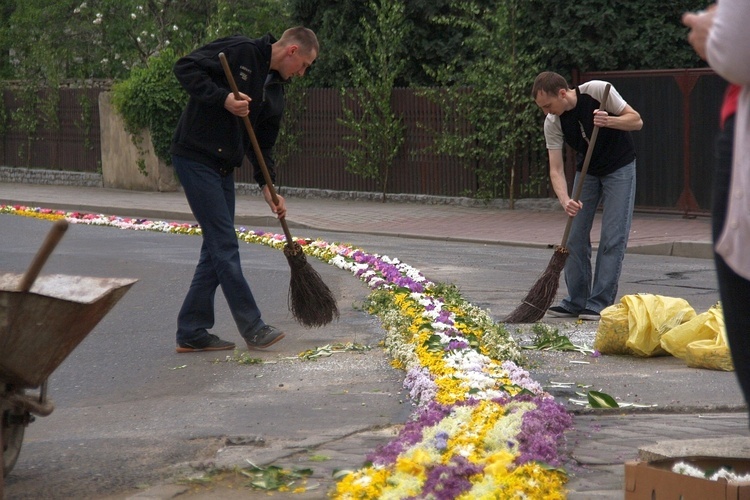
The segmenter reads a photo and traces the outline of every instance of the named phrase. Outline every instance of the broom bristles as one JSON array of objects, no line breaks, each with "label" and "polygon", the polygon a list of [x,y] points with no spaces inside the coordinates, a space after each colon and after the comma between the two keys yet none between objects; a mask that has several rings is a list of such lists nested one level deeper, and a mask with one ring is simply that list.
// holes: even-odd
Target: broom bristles
[{"label": "broom bristles", "polygon": [[339,317],[339,313],[334,295],[317,272],[307,261],[304,253],[298,243],[294,242],[292,246],[288,245],[283,249],[291,268],[290,286],[288,297],[289,309],[296,320],[306,327],[319,327],[327,324]]},{"label": "broom bristles", "polygon": [[509,323],[532,323],[541,319],[545,314],[555,297],[558,289],[560,274],[564,267],[569,252],[563,247],[558,247],[553,255],[547,268],[530,290],[520,305],[509,315],[505,318],[504,322]]}]

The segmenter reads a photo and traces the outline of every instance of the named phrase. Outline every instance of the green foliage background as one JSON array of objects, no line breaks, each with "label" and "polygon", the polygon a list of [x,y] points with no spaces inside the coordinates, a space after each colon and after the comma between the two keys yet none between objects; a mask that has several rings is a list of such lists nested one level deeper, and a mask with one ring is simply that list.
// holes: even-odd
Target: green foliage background
[{"label": "green foliage background", "polygon": [[519,40],[523,41],[531,51],[543,48],[548,52],[543,61],[547,69],[570,75],[571,70],[590,71],[639,70],[703,67],[707,65],[696,56],[686,39],[687,29],[681,24],[681,16],[686,11],[704,9],[710,2],[699,0],[580,0],[576,2],[550,2],[546,0],[528,0],[520,4],[523,14],[518,17]]},{"label": "green foliage background", "polygon": [[[537,71],[549,69],[570,77],[574,70],[593,71],[705,67],[686,41],[687,29],[680,24],[681,13],[706,7],[703,0],[579,0],[575,2],[551,2],[544,0],[387,0],[404,11],[397,31],[376,46],[367,26],[378,26],[377,10],[366,0],[258,0],[250,3],[237,0],[7,0],[0,5],[0,78],[21,81],[21,107],[0,113],[17,121],[27,135],[29,148],[39,125],[38,110],[53,107],[54,102],[39,103],[39,88],[57,88],[63,80],[114,79],[114,101],[133,132],[142,126],[151,128],[158,154],[163,158],[185,97],[171,73],[170,62],[209,40],[240,32],[254,38],[270,31],[278,37],[285,28],[302,23],[317,32],[321,45],[321,54],[306,78],[290,89],[290,98],[300,103],[304,87],[350,88],[364,116],[347,115],[353,136],[372,134],[386,126],[391,146],[399,145],[398,118],[386,111],[385,87],[441,87],[445,92],[427,91],[449,114],[448,127],[440,132],[435,148],[461,158],[478,173],[479,197],[513,196],[513,176],[526,149],[540,147],[539,115],[528,98],[528,89]],[[350,158],[350,168],[362,175],[372,175],[362,156]],[[462,138],[450,126],[464,120],[472,124],[472,136]],[[393,63],[384,79],[374,63],[385,56]],[[390,153],[382,148],[375,155],[384,162],[375,167],[382,178]],[[294,119],[287,121],[281,136],[291,142],[295,138]],[[523,179],[522,189],[529,189],[546,178]],[[54,113],[43,112],[46,120],[54,120]],[[377,106],[384,108],[383,114],[374,113]]]},{"label": "green foliage background", "polygon": [[[518,17],[524,14],[522,6],[526,0],[506,0],[497,7],[489,8],[473,1],[464,2],[456,13],[439,18],[437,22],[450,26],[457,26],[471,33],[465,40],[466,58],[458,58],[434,73],[435,80],[444,85],[441,89],[424,91],[432,100],[439,103],[446,114],[445,127],[438,136],[437,144],[438,150],[462,159],[477,172],[479,189],[475,196],[485,199],[507,196],[511,201],[515,199],[513,175],[532,149],[541,147],[540,112],[529,96],[529,84],[542,68],[543,52],[525,52],[516,35]],[[471,126],[469,133],[459,129],[468,122]],[[540,179],[532,179],[526,184],[529,188]]]},{"label": "green foliage background", "polygon": [[[601,71],[685,68],[705,66],[686,41],[687,30],[679,21],[683,12],[705,8],[709,2],[698,0],[579,0],[575,2],[551,2],[547,0],[528,0],[516,4],[515,38],[519,50],[529,54],[543,53],[541,67],[568,75],[576,68],[582,71]],[[456,61],[468,63],[488,55],[476,52],[464,42],[473,33],[471,26],[447,25],[437,20],[466,12],[467,2],[456,0],[404,0],[406,21],[411,35],[403,41],[407,59],[404,69],[396,82],[396,86],[429,86],[438,84],[433,72]],[[323,47],[314,71],[310,73],[308,84],[315,87],[336,87],[351,85],[351,65],[346,55],[347,50],[360,50],[363,45],[363,30],[357,29],[359,17],[367,11],[368,0],[290,0],[293,21],[303,23],[317,32]],[[511,3],[506,0],[473,0],[470,4],[486,11],[507,9]],[[501,59],[493,62],[502,66],[505,61]],[[455,67],[459,72],[464,67],[460,64]]]},{"label": "green foliage background", "polygon": [[382,200],[386,201],[388,179],[391,167],[405,140],[405,129],[402,118],[395,113],[391,105],[392,90],[396,79],[405,65],[405,59],[402,55],[403,46],[400,42],[409,36],[405,21],[403,4],[398,0],[371,0],[367,9],[374,14],[375,20],[371,24],[364,15],[360,21],[364,38],[365,58],[359,59],[353,50],[347,53],[351,65],[352,87],[341,89],[344,118],[340,120],[349,132],[344,138],[352,146],[342,149],[348,161],[347,171],[363,177],[376,180],[382,194]]},{"label": "green foliage background", "polygon": [[115,84],[112,89],[112,103],[124,119],[127,131],[135,136],[144,130],[149,130],[157,156],[169,162],[169,148],[172,136],[181,112],[187,102],[187,95],[182,89],[173,73],[173,67],[178,58],[173,50],[165,49],[157,55],[150,58],[147,67],[136,67],[127,79]]}]

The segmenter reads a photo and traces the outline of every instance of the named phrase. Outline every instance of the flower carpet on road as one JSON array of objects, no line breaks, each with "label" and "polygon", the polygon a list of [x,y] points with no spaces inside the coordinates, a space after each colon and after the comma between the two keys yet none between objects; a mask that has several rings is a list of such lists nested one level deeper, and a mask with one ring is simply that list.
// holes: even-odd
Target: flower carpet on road
[{"label": "flower carpet on road", "polygon": [[[467,302],[454,286],[430,282],[420,271],[394,258],[372,254],[347,244],[297,238],[306,254],[354,274],[373,290],[366,301],[368,312],[379,318],[386,332],[384,343],[394,366],[406,372],[404,386],[414,402],[415,410],[394,440],[369,454],[366,465],[356,470],[342,472],[331,497],[339,499],[444,499],[565,498],[566,473],[560,468],[563,461],[560,452],[564,434],[571,424],[571,416],[518,365],[521,359],[520,349],[501,324],[495,323],[487,312]],[[197,225],[3,205],[0,214],[11,214],[55,220],[63,217],[72,224],[85,224],[180,234],[201,235]],[[282,249],[286,243],[283,235],[238,228],[237,235],[241,241]]]}]

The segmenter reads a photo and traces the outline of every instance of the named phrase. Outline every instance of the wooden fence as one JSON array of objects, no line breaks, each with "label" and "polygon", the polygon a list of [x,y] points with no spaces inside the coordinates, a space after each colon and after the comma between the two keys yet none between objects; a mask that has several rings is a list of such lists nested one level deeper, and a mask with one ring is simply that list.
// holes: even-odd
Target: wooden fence
[{"label": "wooden fence", "polygon": [[672,210],[686,213],[706,213],[710,210],[714,160],[714,142],[719,126],[719,113],[726,82],[709,69],[690,69],[686,70],[667,70],[587,73],[580,75],[580,82],[596,79],[610,81],[629,104],[641,114],[644,122],[643,130],[633,133],[637,157],[636,205],[641,209]]},{"label": "wooden fence", "polygon": [[[668,210],[689,213],[707,213],[710,208],[710,191],[713,162],[713,139],[718,128],[718,112],[725,83],[709,69],[592,73],[575,75],[574,84],[596,78],[610,80],[622,95],[644,118],[644,129],[633,134],[638,156],[636,205],[642,209]],[[42,121],[31,135],[24,128],[24,118],[14,111],[19,108],[18,97],[7,88],[4,94],[5,124],[0,130],[0,165],[91,172],[101,171],[97,100],[98,93],[107,89],[101,85],[92,88],[82,89],[63,88],[59,90],[57,125]],[[452,157],[435,153],[430,130],[440,130],[444,116],[440,107],[410,89],[394,89],[393,108],[403,116],[406,127],[406,142],[395,162],[388,184],[388,192],[445,196],[470,196],[478,189],[474,165],[466,165]],[[308,89],[299,118],[299,146],[278,169],[278,183],[285,186],[343,191],[379,191],[374,181],[363,179],[346,171],[344,154],[346,129],[337,121],[343,117],[339,92],[334,89]],[[519,193],[518,184],[545,175],[547,154],[543,151],[530,151],[515,174],[517,185],[514,193]],[[521,196],[528,197],[554,197],[549,184],[543,182]],[[251,169],[246,166],[238,172],[237,182],[252,182]],[[48,102],[54,95],[42,95],[41,102]],[[566,168],[573,169],[572,157]],[[543,115],[539,116],[541,135]]]},{"label": "wooden fence", "polygon": [[[20,111],[22,105],[18,92],[6,89],[3,96],[4,113],[0,113],[0,118],[4,118],[0,124],[0,165],[50,169],[67,171],[98,172],[101,167],[101,159],[98,96],[107,87],[96,86],[88,88],[62,88],[55,92],[48,90],[38,93],[38,103],[35,116],[27,116]],[[47,116],[47,108],[51,103],[55,109],[51,117]]]},{"label": "wooden fence", "polygon": [[[402,116],[406,130],[406,140],[390,171],[388,183],[389,192],[449,196],[459,196],[474,192],[478,186],[472,169],[462,166],[458,160],[434,152],[431,130],[439,129],[443,113],[438,106],[410,89],[394,89],[392,102],[395,112]],[[379,189],[374,180],[366,180],[345,171],[346,160],[342,150],[353,147],[342,138],[349,132],[338,120],[343,117],[342,105],[339,92],[334,89],[310,89],[305,98],[304,111],[300,120],[301,139],[298,150],[279,171],[279,179],[283,185],[334,190],[375,191]]]}]

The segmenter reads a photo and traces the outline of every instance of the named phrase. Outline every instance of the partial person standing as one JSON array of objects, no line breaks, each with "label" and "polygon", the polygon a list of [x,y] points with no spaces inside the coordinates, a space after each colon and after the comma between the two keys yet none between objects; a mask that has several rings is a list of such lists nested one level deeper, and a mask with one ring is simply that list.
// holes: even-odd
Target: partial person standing
[{"label": "partial person standing", "polygon": [[[240,261],[239,245],[234,226],[235,204],[234,169],[240,166],[246,155],[254,166],[254,177],[273,213],[281,219],[286,215],[285,201],[281,196],[275,205],[254,154],[241,118],[249,115],[272,180],[275,181],[273,149],[277,139],[284,107],[284,83],[293,77],[302,76],[318,56],[319,46],[315,34],[305,27],[288,28],[277,41],[271,34],[253,40],[239,35],[216,40],[179,59],[174,68],[175,75],[190,97],[175,131],[171,148],[172,161],[192,211],[203,232],[203,244],[193,278],[177,319],[177,353],[233,349],[235,344],[208,332],[214,325],[214,299],[216,290],[220,285],[240,334],[250,349],[265,348],[283,339],[284,333],[263,321],[249,285],[244,277]],[[234,98],[219,58],[219,53],[224,53],[238,85],[241,99]]]},{"label": "partial person standing", "polygon": [[[568,295],[559,305],[548,308],[548,314],[557,317],[575,317],[585,320],[598,320],[603,309],[614,303],[630,230],[635,197],[636,175],[636,155],[630,131],[639,130],[644,126],[641,117],[612,86],[604,110],[598,111],[608,82],[596,80],[587,82],[572,89],[561,75],[553,72],[543,72],[538,75],[532,87],[532,97],[546,115],[544,131],[549,160],[551,183],[560,203],[567,214],[573,218],[566,246],[569,252],[564,271]],[[574,185],[578,182],[591,135],[595,126],[600,128],[579,200],[571,199],[565,174],[563,148],[566,143],[576,151],[578,159]],[[601,230],[595,268],[592,276],[592,248],[590,235],[597,209],[603,203]]]},{"label": "partial person standing", "polygon": [[746,27],[750,19],[750,3],[745,0],[723,0],[698,13],[685,13],[683,23],[691,29],[688,39],[698,55],[707,60],[712,68],[730,83],[725,95],[720,116],[722,127],[716,142],[713,202],[712,208],[714,249],[719,289],[727,336],[736,373],[746,404],[750,405],[750,300],[750,179],[750,32]]}]

